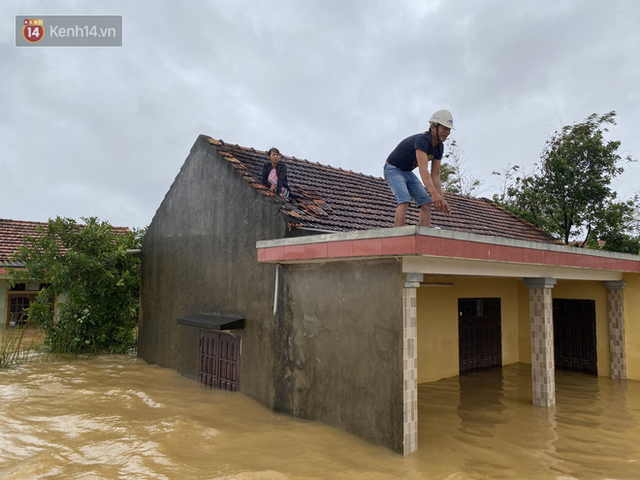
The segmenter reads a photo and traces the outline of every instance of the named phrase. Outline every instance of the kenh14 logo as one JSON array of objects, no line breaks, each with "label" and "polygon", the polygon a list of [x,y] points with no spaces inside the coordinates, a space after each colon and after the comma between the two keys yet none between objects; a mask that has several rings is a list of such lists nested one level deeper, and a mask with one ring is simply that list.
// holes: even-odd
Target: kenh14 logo
[{"label": "kenh14 logo", "polygon": [[32,43],[36,43],[40,41],[44,37],[45,31],[43,23],[43,19],[24,19],[24,25],[22,31],[23,36],[28,42]]}]

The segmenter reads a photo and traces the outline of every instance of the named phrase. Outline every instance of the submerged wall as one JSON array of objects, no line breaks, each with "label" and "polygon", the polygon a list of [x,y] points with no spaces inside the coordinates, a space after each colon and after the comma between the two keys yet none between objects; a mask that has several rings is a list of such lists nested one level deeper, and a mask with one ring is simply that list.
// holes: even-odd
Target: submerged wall
[{"label": "submerged wall", "polygon": [[[418,292],[418,383],[428,382],[459,374],[458,303],[459,298],[482,298],[497,297],[501,299],[502,345],[502,355],[503,365],[519,362],[531,364],[529,297],[528,289],[522,280],[505,278],[501,279],[481,279],[450,277],[429,277],[424,283],[452,284],[448,287],[434,287],[422,286]],[[611,360],[609,340],[609,324],[607,291],[602,281],[567,281],[559,280],[552,291],[553,298],[594,300],[596,309],[596,341],[598,376],[611,376]],[[640,379],[640,344],[635,339],[640,338],[640,275],[626,274],[625,304],[628,377]]]},{"label": "submerged wall", "polygon": [[277,410],[342,428],[374,443],[402,452],[403,429],[402,336],[402,286],[401,263],[394,259],[385,259],[284,266],[285,287],[277,318],[276,347],[281,357],[277,365],[276,384],[279,390],[275,406]]},{"label": "submerged wall", "polygon": [[235,172],[232,166],[212,149],[207,139],[201,136],[196,142],[150,225],[142,249],[142,272],[139,356],[150,362],[172,368],[191,378],[197,378],[199,329],[176,324],[179,317],[200,313],[240,314],[246,317],[245,330],[233,332],[242,336],[240,390],[269,407],[273,406],[274,346],[273,297],[276,266],[257,264],[256,240],[285,237],[286,223],[276,206],[268,201]]},{"label": "submerged wall", "polygon": [[[172,368],[191,378],[197,378],[199,329],[176,324],[178,318],[199,313],[241,314],[246,318],[246,328],[232,332],[242,337],[239,391],[277,411],[339,427],[372,442],[402,452],[403,430],[402,333],[402,305],[401,262],[395,259],[340,262],[306,265],[258,264],[256,245],[257,240],[284,238],[287,234],[287,224],[277,205],[267,200],[234,171],[233,167],[212,148],[205,137],[200,136],[150,225],[143,244],[139,356],[150,362]],[[278,311],[273,315],[276,272],[278,268]]]}]

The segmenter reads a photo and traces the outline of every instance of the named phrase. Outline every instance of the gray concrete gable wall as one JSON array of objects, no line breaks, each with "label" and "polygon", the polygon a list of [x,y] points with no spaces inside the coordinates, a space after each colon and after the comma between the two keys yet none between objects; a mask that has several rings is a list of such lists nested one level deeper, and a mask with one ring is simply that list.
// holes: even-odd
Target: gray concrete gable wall
[{"label": "gray concrete gable wall", "polygon": [[274,362],[272,309],[276,266],[257,264],[256,241],[284,237],[287,229],[285,218],[276,205],[268,201],[235,172],[234,168],[212,148],[207,139],[201,136],[196,142],[150,225],[143,244],[142,261],[141,314],[139,340],[139,355],[147,361],[175,369],[192,378],[197,377],[198,329],[175,324],[178,317],[202,312],[227,314],[238,313],[246,316],[246,326],[242,333],[241,391],[270,407],[273,402],[273,376]]},{"label": "gray concrete gable wall", "polygon": [[275,409],[300,417],[316,420],[342,428],[372,442],[402,452],[403,405],[402,374],[402,305],[401,262],[394,259],[383,259],[284,266],[284,288],[277,321],[277,349],[283,354],[282,361],[276,365],[276,380],[281,389],[276,394]]},{"label": "gray concrete gable wall", "polygon": [[[259,193],[210,145],[206,137],[199,137],[150,225],[142,249],[142,275],[139,355],[147,361],[175,369],[194,379],[197,374],[199,329],[176,324],[179,317],[200,313],[243,314],[246,318],[245,330],[234,332],[242,337],[240,391],[277,411],[339,427],[375,443],[401,451],[403,422],[402,369],[402,303],[401,262],[396,259],[354,260],[310,265],[278,265],[257,263],[257,241],[286,237],[288,233],[286,219],[277,206]],[[276,268],[279,272],[278,312],[273,315]]]}]

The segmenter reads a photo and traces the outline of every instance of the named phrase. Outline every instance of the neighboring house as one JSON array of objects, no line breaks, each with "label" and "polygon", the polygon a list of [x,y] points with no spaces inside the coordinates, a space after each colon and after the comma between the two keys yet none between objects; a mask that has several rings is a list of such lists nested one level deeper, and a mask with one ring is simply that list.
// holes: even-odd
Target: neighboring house
[{"label": "neighboring house", "polygon": [[9,270],[22,267],[25,265],[13,262],[12,257],[19,247],[25,245],[24,236],[37,236],[37,227],[46,227],[46,223],[22,221],[6,219],[0,219],[0,328],[14,328],[18,326],[24,326],[27,322],[27,315],[24,311],[37,296],[41,286],[40,284],[33,284],[17,283],[11,287],[9,276]]},{"label": "neighboring house", "polygon": [[[286,156],[292,197],[284,199],[274,195],[259,180],[266,153],[200,136],[156,213],[143,242],[139,355],[148,361],[169,367],[215,388],[238,390],[276,411],[340,427],[374,443],[407,455],[417,449],[417,384],[482,369],[521,362],[532,365],[532,403],[546,408],[555,404],[554,368],[560,368],[620,379],[640,377],[640,256],[568,247],[488,200],[445,194],[454,212],[448,217],[434,212],[432,228],[412,226],[393,228],[394,198],[382,179]],[[417,209],[410,209],[409,222],[417,223]]]},{"label": "neighboring house", "polygon": [[[35,222],[6,219],[0,219],[0,329],[26,325],[28,317],[25,311],[35,299],[43,285],[42,283],[35,284],[19,283],[11,285],[9,272],[13,269],[24,268],[24,264],[13,261],[12,257],[19,247],[27,244],[25,236],[38,237],[38,227],[46,228],[47,222]],[[126,227],[113,227],[116,232],[126,232],[130,230]]]}]

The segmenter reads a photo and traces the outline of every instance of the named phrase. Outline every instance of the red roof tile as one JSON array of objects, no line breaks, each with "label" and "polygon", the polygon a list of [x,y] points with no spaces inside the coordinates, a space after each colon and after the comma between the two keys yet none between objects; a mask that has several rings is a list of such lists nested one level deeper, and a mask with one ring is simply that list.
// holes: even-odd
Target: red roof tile
[{"label": "red roof tile", "polygon": [[[7,265],[12,263],[11,258],[20,246],[26,245],[25,236],[38,237],[37,227],[46,227],[47,222],[35,222],[5,219],[0,219],[0,265]],[[124,233],[129,231],[128,227],[112,227],[118,233]]]},{"label": "red roof tile", "polygon": [[[289,223],[292,227],[339,232],[392,227],[396,204],[392,193],[383,179],[291,157],[282,156],[288,167],[288,177],[291,194],[290,199],[284,199],[276,195],[263,186],[261,179],[262,166],[268,160],[266,152],[230,144],[207,137],[213,148],[224,158],[260,193],[279,205],[281,210],[290,217]],[[445,192],[445,198],[452,208],[452,214],[448,216],[432,211],[432,226],[447,230],[497,236],[506,238],[547,243],[561,243],[535,226],[500,207],[490,200],[474,198]],[[407,214],[407,224],[417,224],[419,211],[413,204]]]},{"label": "red roof tile", "polygon": [[0,265],[5,265],[11,263],[11,257],[19,247],[27,244],[24,240],[25,235],[33,236],[37,236],[37,227],[45,227],[47,223],[4,219],[0,219]]}]

